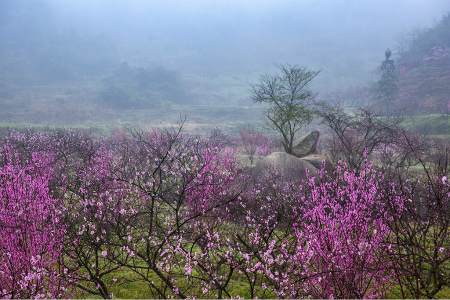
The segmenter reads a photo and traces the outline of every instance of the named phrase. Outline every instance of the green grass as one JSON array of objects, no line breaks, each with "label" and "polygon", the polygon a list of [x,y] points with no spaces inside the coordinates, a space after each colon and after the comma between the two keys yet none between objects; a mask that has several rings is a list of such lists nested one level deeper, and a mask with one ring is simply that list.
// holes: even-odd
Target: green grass
[{"label": "green grass", "polygon": [[0,122],[0,130],[9,129],[26,130],[24,129],[31,128],[37,131],[43,131],[60,129],[62,128],[79,130],[84,131],[90,131],[95,134],[100,134],[102,133],[109,134],[117,127],[106,124],[101,125],[91,126],[83,124],[71,125],[57,126],[59,125],[50,126],[41,124],[27,123],[14,123]]},{"label": "green grass", "polygon": [[[109,291],[113,294],[113,298],[126,299],[145,299],[152,298],[152,296],[148,289],[148,285],[144,281],[138,280],[137,276],[132,272],[128,270],[124,269],[125,270],[120,270],[110,274],[104,277],[111,283],[113,278],[119,279],[114,283],[108,284]],[[99,299],[99,297],[87,292],[82,292],[77,294],[76,298],[81,299]]]},{"label": "green grass", "polygon": [[169,109],[165,110],[132,110],[116,111],[103,116],[102,111],[97,112],[93,112],[88,121],[72,122],[65,123],[63,119],[59,120],[55,119],[45,120],[43,116],[42,122],[27,122],[25,114],[17,119],[20,121],[6,121],[0,122],[0,128],[15,128],[22,129],[26,127],[31,127],[38,130],[43,130],[49,128],[70,128],[84,130],[91,130],[95,132],[105,132],[109,133],[113,129],[140,127],[146,128],[159,127],[177,127],[180,120],[186,118],[183,132],[206,134],[216,125],[221,129],[233,133],[238,133],[240,128],[244,127],[248,124],[258,130],[263,130],[264,122],[261,108],[250,108],[235,106],[173,106]]},{"label": "green grass", "polygon": [[438,114],[431,114],[427,115],[423,115],[411,117],[406,117],[402,123],[402,125],[407,129],[417,131],[421,133],[435,136],[448,138],[450,135],[450,116]]},{"label": "green grass", "polygon": [[[150,299],[159,296],[151,292],[149,285],[146,281],[140,279],[138,275],[126,268],[122,268],[104,277],[105,281],[108,281],[108,288],[111,294],[112,293],[114,298],[129,299]],[[187,280],[184,274],[184,267],[182,266],[175,269],[175,282],[176,286],[183,290],[186,295],[201,297],[203,294],[201,285],[199,280]],[[233,296],[239,295],[241,297],[250,298],[249,285],[245,276],[235,271],[230,281],[226,290]],[[75,297],[79,299],[98,299],[99,297],[87,292],[81,292]],[[150,272],[149,281],[153,281],[157,284],[161,281],[156,274]],[[168,288],[166,296],[172,296],[177,297]],[[195,277],[197,273],[194,269],[191,275]],[[114,283],[112,281],[113,277],[118,280]],[[214,298],[214,294],[209,294],[210,297]]]}]

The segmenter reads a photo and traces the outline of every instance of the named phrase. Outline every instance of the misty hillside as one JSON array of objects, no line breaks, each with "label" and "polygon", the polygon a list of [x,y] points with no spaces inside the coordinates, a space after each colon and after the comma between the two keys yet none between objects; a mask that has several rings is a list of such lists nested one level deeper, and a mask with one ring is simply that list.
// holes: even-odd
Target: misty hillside
[{"label": "misty hillside", "polygon": [[433,27],[415,32],[415,36],[408,50],[398,54],[397,62],[397,66],[399,74],[399,95],[398,100],[395,104],[397,109],[408,114],[439,113],[448,115],[450,108],[450,13],[448,13]]},{"label": "misty hillside", "polygon": [[[240,107],[256,109],[249,100],[249,84],[255,83],[261,74],[276,72],[275,63],[288,63],[323,71],[311,85],[318,93],[353,90],[363,91],[368,82],[377,80],[378,75],[373,72],[378,68],[386,48],[395,48],[396,62],[405,76],[398,82],[408,90],[413,90],[415,86],[411,62],[428,53],[436,46],[445,51],[445,45],[433,42],[445,36],[444,31],[436,33],[426,42],[419,39],[434,26],[433,20],[450,10],[450,3],[445,0],[421,1],[367,1],[351,0],[295,1],[291,0],[273,1],[202,0],[194,1],[169,0],[165,1],[113,1],[0,0],[0,122],[55,125],[74,124],[87,125],[153,123],[165,122],[164,114],[191,114],[196,123],[209,123],[205,112],[192,106],[204,106],[225,111],[212,119],[221,122],[231,116],[241,116],[246,113]],[[243,120],[258,121],[257,112],[249,113]],[[361,102],[358,92],[352,94],[356,102]]]}]

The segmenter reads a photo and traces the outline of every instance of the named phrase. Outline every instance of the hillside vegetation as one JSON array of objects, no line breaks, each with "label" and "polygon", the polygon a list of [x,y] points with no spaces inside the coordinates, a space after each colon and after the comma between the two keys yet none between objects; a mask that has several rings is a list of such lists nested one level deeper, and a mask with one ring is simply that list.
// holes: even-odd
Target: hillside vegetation
[{"label": "hillside vegetation", "polygon": [[408,115],[421,115],[431,113],[435,113],[448,115],[450,110],[450,13],[448,13],[432,28],[418,30],[412,33],[410,45],[407,51],[400,52],[396,60],[396,64],[398,77],[398,94],[391,107],[394,111]]}]

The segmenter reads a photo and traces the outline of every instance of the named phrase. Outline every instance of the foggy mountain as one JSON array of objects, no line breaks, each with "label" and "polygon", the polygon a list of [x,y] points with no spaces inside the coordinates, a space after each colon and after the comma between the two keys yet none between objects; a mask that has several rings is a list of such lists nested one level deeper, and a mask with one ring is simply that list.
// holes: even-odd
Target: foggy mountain
[{"label": "foggy mountain", "polygon": [[[235,105],[245,103],[249,84],[255,82],[260,74],[275,72],[274,63],[289,63],[323,71],[313,84],[314,88],[322,92],[366,83],[373,76],[373,71],[380,65],[386,48],[391,48],[395,56],[401,34],[405,39],[404,44],[414,36],[414,29],[433,26],[440,17],[450,10],[450,2],[446,0],[376,0],[371,1],[349,0],[279,0],[275,1],[263,0],[177,0],[155,1],[133,0],[129,1],[107,0],[88,1],[82,0],[20,0],[14,1],[0,0],[0,99],[12,105],[21,101],[28,104],[47,95],[64,99],[71,94],[73,99],[97,102],[110,86],[105,86],[125,62],[135,74],[149,74],[156,70],[174,72],[171,83],[153,83],[138,93],[130,92],[138,82],[127,86],[112,86],[126,97],[136,97],[136,108],[145,107],[139,99],[160,97],[158,105],[164,105],[163,97],[178,84],[178,96],[186,100],[169,101],[176,103]],[[80,91],[72,88],[77,86],[85,89],[82,96],[74,97]],[[51,90],[51,86],[66,86],[65,90]],[[25,90],[33,91],[31,97]]]}]

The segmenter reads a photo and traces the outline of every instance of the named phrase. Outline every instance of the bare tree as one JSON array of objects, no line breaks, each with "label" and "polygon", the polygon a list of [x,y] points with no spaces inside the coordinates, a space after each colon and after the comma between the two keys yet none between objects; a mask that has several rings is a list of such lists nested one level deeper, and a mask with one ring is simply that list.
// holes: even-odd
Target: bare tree
[{"label": "bare tree", "polygon": [[406,167],[418,163],[414,158],[413,151],[424,151],[427,147],[427,140],[419,135],[407,132],[400,126],[402,119],[401,117],[392,117],[382,116],[376,113],[371,108],[359,108],[351,112],[347,112],[342,108],[332,108],[323,104],[321,109],[318,113],[322,119],[322,123],[331,129],[331,137],[325,142],[329,157],[336,161],[341,160],[345,161],[352,169],[360,169],[364,164],[366,159],[376,158],[382,164],[387,167]]}]

